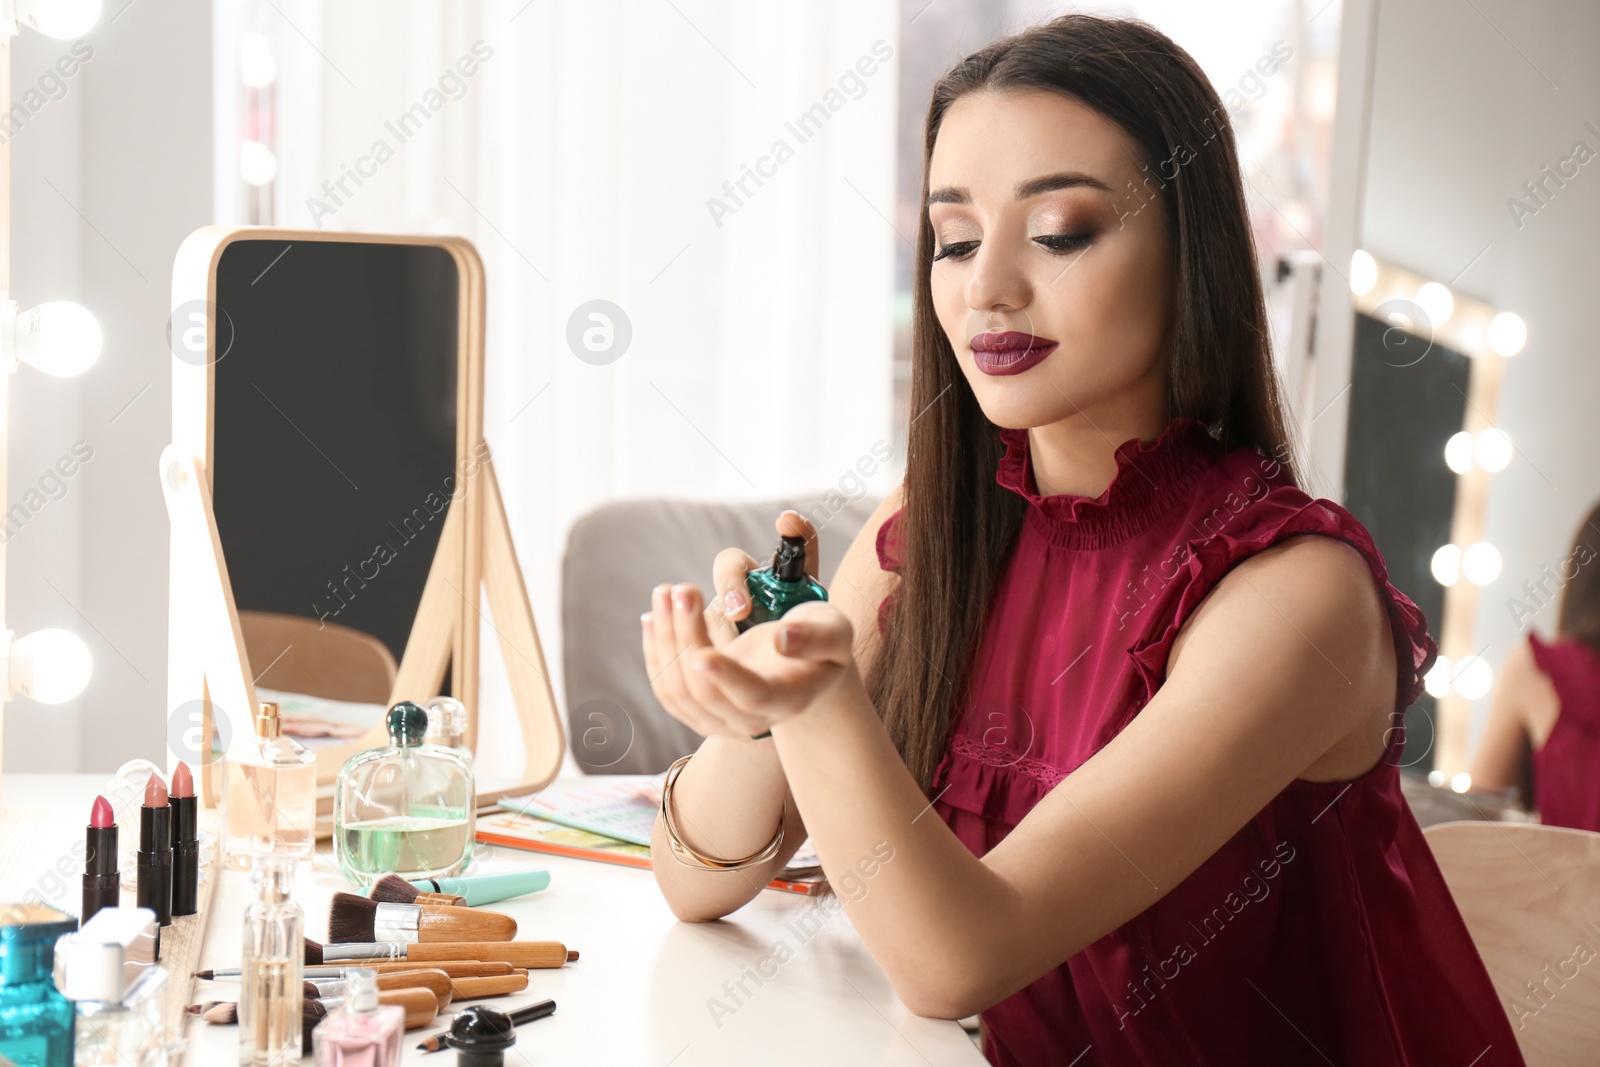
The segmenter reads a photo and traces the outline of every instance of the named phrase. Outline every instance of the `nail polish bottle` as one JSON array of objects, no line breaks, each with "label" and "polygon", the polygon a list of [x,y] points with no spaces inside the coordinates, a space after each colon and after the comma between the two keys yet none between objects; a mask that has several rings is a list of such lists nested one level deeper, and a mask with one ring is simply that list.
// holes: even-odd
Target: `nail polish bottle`
[{"label": "nail polish bottle", "polygon": [[735,624],[740,633],[755,625],[779,618],[794,606],[803,602],[827,600],[827,590],[805,572],[805,537],[783,536],[769,564],[748,572],[746,582],[752,604],[749,614]]},{"label": "nail polish bottle", "polygon": [[370,968],[356,968],[347,972],[345,1001],[343,1007],[329,1016],[313,1030],[315,1067],[397,1067],[400,1063],[400,1044],[406,1011],[398,1005],[379,1003],[376,971]]},{"label": "nail polish bottle", "polygon": [[275,1067],[299,1061],[302,1053],[303,950],[303,909],[288,898],[297,861],[284,855],[256,856],[250,876],[259,896],[245,911],[241,943],[242,963],[238,1007],[240,1038],[238,1062],[246,1067]]},{"label": "nail polish bottle", "polygon": [[0,1061],[20,1067],[71,1067],[74,1053],[75,1014],[71,1002],[58,991],[52,980],[55,941],[77,928],[75,918],[42,904],[0,905]]}]

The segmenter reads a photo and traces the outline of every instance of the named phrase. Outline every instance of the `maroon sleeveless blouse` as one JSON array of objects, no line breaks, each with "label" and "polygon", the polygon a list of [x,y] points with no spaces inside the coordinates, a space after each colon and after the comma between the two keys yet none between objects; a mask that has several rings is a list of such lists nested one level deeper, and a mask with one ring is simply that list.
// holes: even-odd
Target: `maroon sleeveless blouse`
[{"label": "maroon sleeveless blouse", "polygon": [[1559,712],[1548,739],[1532,755],[1535,802],[1542,824],[1600,831],[1600,654],[1579,639],[1570,638],[1547,643],[1531,631],[1528,639],[1535,663],[1551,680],[1559,699]]},{"label": "maroon sleeveless blouse", "polygon": [[[1402,792],[1397,774],[1404,737],[1395,729],[1385,756],[1359,778],[1338,782],[1294,781],[1200,867],[1147,910],[982,1014],[985,1056],[995,1065],[1123,1065],[1236,1064],[1488,1067],[1523,1064],[1507,1017]],[[933,780],[934,808],[962,841],[980,857],[997,844],[1051,789],[1122,730],[1160,687],[1176,633],[1210,590],[1237,562],[1285,538],[1310,532],[1338,538],[1359,549],[1384,595],[1398,655],[1397,711],[1413,703],[1438,652],[1419,609],[1387,581],[1385,565],[1366,529],[1337,503],[1308,497],[1280,464],[1246,448],[1225,451],[1196,419],[1177,419],[1148,445],[1133,437],[1116,448],[1117,475],[1099,497],[1036,494],[1025,431],[1006,430],[997,481],[1029,501],[1024,522],[992,602],[963,709]],[[899,568],[898,512],[878,532],[880,566]]]}]

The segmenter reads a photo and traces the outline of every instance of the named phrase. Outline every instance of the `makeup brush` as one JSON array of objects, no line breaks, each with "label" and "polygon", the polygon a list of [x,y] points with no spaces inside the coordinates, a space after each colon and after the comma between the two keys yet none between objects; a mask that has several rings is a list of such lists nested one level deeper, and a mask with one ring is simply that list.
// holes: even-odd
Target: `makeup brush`
[{"label": "makeup brush", "polygon": [[517,922],[508,915],[459,907],[382,902],[345,892],[333,894],[329,915],[329,942],[335,944],[388,941],[410,944],[421,942],[507,942],[515,938]]},{"label": "makeup brush", "polygon": [[[435,994],[440,1012],[449,1005],[456,995],[451,977],[439,969],[415,969],[377,974],[376,984],[379,991],[404,988],[427,988]],[[312,977],[305,984],[316,991],[307,994],[314,997],[342,995],[348,992],[346,977],[342,975],[337,977]],[[515,973],[509,975],[462,979],[467,982],[505,982],[519,978]],[[521,982],[526,986],[526,978]]]},{"label": "makeup brush", "polygon": [[[402,1006],[405,1013],[405,1029],[412,1029],[428,1025],[438,1015],[438,1001],[430,989],[417,987],[382,991],[378,995],[379,1003]],[[236,1002],[221,1001],[189,1006],[189,1013],[200,1015],[208,1023],[223,1025],[238,1024],[238,1006]],[[302,1018],[303,1026],[314,1025],[309,1014],[311,1004],[321,1008],[316,1021],[343,1005],[345,998],[341,996],[313,996],[314,989],[303,998]]]},{"label": "makeup brush", "polygon": [[[553,1014],[556,1009],[556,1001],[548,999],[506,1013],[513,1026],[518,1026]],[[445,1039],[447,1033],[440,1033],[424,1040],[416,1046],[421,1051],[430,1053],[442,1050],[447,1047]]]},{"label": "makeup brush", "polygon": [[[495,961],[457,960],[430,961],[423,965],[402,960],[389,961],[375,960],[358,963],[303,966],[303,976],[307,978],[342,978],[350,967],[359,966],[375,970],[381,974],[398,971],[416,970],[421,966],[442,971],[452,978],[469,977],[502,976],[514,973],[515,969],[510,963]],[[209,981],[237,981],[240,977],[240,968],[221,968],[193,972],[194,977]],[[306,954],[310,958],[309,946]]]},{"label": "makeup brush", "polygon": [[378,881],[369,892],[370,899],[385,903],[419,904],[425,906],[462,906],[466,904],[466,897],[455,894],[424,892],[397,875],[389,874]]},{"label": "makeup brush", "polygon": [[[313,1048],[313,1029],[327,1016],[329,1008],[320,1001],[308,996],[302,1000],[302,1055],[309,1055]],[[237,1006],[236,1002],[210,1001],[202,1004],[190,1005],[187,1010],[190,1014],[198,1015],[209,1024],[228,1025],[237,1024]]]},{"label": "makeup brush", "polygon": [[390,941],[323,945],[307,937],[305,963],[315,965],[333,962],[402,959],[431,966],[434,961],[458,960],[464,958],[508,963],[519,968],[555,968],[577,959],[577,953],[559,942],[543,941],[406,943]]}]

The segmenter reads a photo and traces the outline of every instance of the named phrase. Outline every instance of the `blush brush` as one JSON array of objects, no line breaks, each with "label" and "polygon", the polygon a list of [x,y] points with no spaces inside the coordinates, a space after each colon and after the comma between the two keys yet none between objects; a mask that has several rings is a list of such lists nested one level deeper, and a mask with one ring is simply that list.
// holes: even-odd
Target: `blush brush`
[{"label": "blush brush", "polygon": [[329,940],[332,944],[391,941],[412,944],[423,942],[506,942],[515,939],[517,922],[508,915],[462,907],[383,902],[349,893],[334,893],[330,907]]}]

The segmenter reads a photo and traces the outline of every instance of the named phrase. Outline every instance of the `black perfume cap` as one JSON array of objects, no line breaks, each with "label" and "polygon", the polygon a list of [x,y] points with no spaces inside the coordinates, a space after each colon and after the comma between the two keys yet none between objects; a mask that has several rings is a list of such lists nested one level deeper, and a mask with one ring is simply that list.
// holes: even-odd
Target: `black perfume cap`
[{"label": "black perfume cap", "polygon": [[484,1005],[471,1005],[458,1012],[445,1038],[446,1045],[458,1051],[457,1064],[461,1067],[503,1067],[504,1051],[514,1045],[516,1039],[514,1023],[506,1013]]},{"label": "black perfume cap", "polygon": [[784,535],[773,556],[772,570],[776,578],[783,581],[797,582],[805,579],[805,556],[806,538]]},{"label": "black perfume cap", "polygon": [[409,701],[403,701],[394,705],[387,714],[386,725],[392,743],[399,747],[410,747],[422,745],[427,727],[427,713],[421,706]]}]

